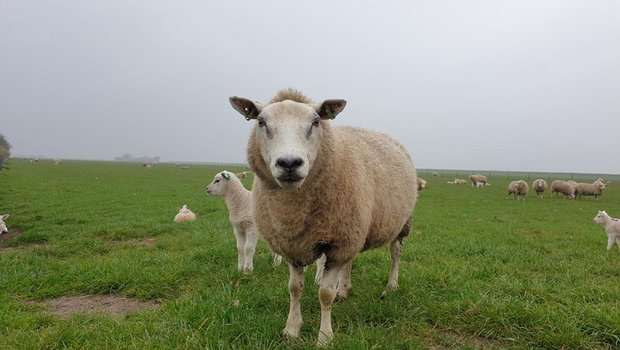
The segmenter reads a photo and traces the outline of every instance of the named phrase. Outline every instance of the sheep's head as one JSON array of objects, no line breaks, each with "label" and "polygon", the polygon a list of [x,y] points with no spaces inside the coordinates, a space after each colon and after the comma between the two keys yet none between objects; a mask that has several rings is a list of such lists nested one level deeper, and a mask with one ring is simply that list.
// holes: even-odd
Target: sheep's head
[{"label": "sheep's head", "polygon": [[607,216],[607,213],[604,211],[598,211],[598,213],[593,219],[595,223],[602,224],[605,222],[604,219],[605,216]]},{"label": "sheep's head", "polygon": [[321,145],[321,136],[327,120],[332,119],[343,110],[346,104],[346,100],[327,100],[318,104],[299,102],[289,99],[279,101],[264,105],[239,97],[231,97],[230,102],[235,110],[242,114],[247,120],[256,120],[254,131],[254,136],[263,159],[277,185],[284,189],[292,189],[299,188],[304,182],[310,171],[316,158]]},{"label": "sheep's head", "polygon": [[230,181],[235,181],[236,178],[234,174],[225,170],[215,175],[213,181],[207,186],[206,191],[207,195],[219,196],[223,196],[226,194]]},{"label": "sheep's head", "polygon": [[4,215],[0,216],[0,233],[3,233],[8,232],[8,229],[6,225],[5,220],[7,220],[9,218],[10,214],[2,214]]}]

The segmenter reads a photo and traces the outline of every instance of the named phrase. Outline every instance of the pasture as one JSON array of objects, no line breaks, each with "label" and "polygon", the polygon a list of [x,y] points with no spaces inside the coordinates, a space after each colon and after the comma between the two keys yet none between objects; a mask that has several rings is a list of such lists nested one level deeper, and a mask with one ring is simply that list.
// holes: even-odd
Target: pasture
[{"label": "pasture", "polygon": [[[315,266],[308,268],[302,306],[304,321],[301,339],[287,344],[280,335],[288,312],[288,267],[272,267],[270,254],[264,242],[259,242],[252,275],[237,272],[235,242],[223,199],[204,195],[204,188],[219,170],[242,171],[243,167],[194,165],[185,170],[170,164],[158,164],[147,170],[139,164],[68,161],[57,167],[50,160],[33,164],[24,160],[10,160],[0,175],[0,213],[11,213],[7,223],[12,238],[0,240],[0,349],[314,349],[319,323],[319,303],[313,279]],[[445,173],[439,178],[421,171],[430,188],[422,191],[415,211],[413,231],[404,243],[399,289],[380,301],[379,296],[388,278],[389,248],[364,252],[353,264],[353,290],[348,300],[336,304],[332,313],[335,337],[332,349],[605,349],[620,348],[620,252],[616,246],[607,253],[604,229],[591,221],[600,209],[615,217],[620,217],[620,177],[602,176],[613,182],[598,201],[591,197],[574,200],[552,197],[548,191],[541,200],[531,190],[524,202],[506,198],[509,181],[521,178],[529,183],[541,174],[491,174],[488,188],[446,184],[456,173]],[[118,296],[138,303],[132,311],[115,315],[102,312],[59,313],[52,301],[69,296]],[[177,225],[171,220],[184,203],[199,216],[196,221]],[[597,177],[588,175],[574,180],[591,182]],[[561,175],[546,174],[540,177],[553,180]],[[251,176],[242,181],[250,188]],[[465,179],[470,172],[460,172]]]}]

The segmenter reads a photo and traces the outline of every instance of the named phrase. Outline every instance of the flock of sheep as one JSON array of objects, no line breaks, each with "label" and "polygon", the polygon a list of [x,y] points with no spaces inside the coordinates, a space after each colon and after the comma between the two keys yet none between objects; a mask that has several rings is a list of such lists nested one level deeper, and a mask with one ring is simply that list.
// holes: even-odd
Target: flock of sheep
[{"label": "flock of sheep", "polygon": [[[606,185],[602,178],[599,178],[592,183],[578,183],[572,180],[567,181],[561,180],[556,180],[551,183],[551,193],[554,193],[558,195],[562,194],[567,198],[574,198],[584,196],[594,196],[596,200],[602,195]],[[511,194],[517,199],[522,199],[524,200],[529,190],[528,184],[523,180],[514,180],[508,186],[508,198]],[[543,179],[537,179],[532,182],[532,187],[539,198],[542,198],[542,194],[547,190],[547,182]]]}]

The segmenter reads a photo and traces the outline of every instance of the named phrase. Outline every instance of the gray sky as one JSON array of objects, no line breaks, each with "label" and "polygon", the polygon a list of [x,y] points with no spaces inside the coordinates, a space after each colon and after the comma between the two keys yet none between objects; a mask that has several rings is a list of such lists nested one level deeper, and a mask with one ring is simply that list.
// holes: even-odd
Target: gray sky
[{"label": "gray sky", "polygon": [[385,131],[406,145],[418,168],[437,168],[620,173],[620,0],[356,1],[164,1],[0,0],[0,132],[11,142],[13,155],[45,155],[49,157],[110,160],[127,152],[135,156],[160,156],[162,161],[244,162],[247,136],[252,125],[230,107],[227,97],[235,95],[265,102],[281,88],[295,87],[313,99],[344,98],[349,104],[333,123]]}]

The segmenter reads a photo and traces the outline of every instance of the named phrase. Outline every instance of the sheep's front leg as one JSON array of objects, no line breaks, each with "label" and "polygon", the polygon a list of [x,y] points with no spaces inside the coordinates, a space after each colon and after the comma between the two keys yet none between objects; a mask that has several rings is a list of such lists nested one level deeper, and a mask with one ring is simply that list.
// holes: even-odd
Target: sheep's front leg
[{"label": "sheep's front leg", "polygon": [[244,247],[244,264],[243,268],[244,272],[253,272],[253,258],[255,253],[258,237],[258,233],[253,230],[248,230],[245,235],[246,239]]},{"label": "sheep's front leg", "polygon": [[615,240],[615,237],[612,235],[608,235],[608,239],[607,250],[609,251],[611,250]]},{"label": "sheep's front leg", "polygon": [[234,227],[234,232],[236,240],[236,244],[238,255],[238,269],[239,271],[243,271],[244,267],[245,257],[244,250],[246,239],[245,233],[239,228],[238,227]]},{"label": "sheep's front leg", "polygon": [[322,346],[328,345],[333,340],[333,333],[331,321],[331,309],[334,301],[337,295],[336,286],[337,288],[338,279],[341,273],[342,268],[326,268],[324,271],[323,276],[319,290],[319,297],[321,305],[321,319],[320,328],[317,345]]},{"label": "sheep's front leg", "polygon": [[304,271],[302,266],[294,266],[289,264],[289,269],[290,273],[288,286],[290,295],[290,307],[286,325],[283,331],[284,336],[292,338],[298,338],[300,334],[300,329],[303,323],[301,312],[300,301],[303,292],[304,284]]},{"label": "sheep's front leg", "polygon": [[397,289],[398,286],[399,268],[402,244],[398,239],[397,239],[392,242],[391,247],[391,263],[392,261],[390,275],[386,288],[381,296],[382,298],[386,296],[389,291]]},{"label": "sheep's front leg", "polygon": [[620,235],[617,235],[615,238],[616,243],[619,249],[620,249]]}]

